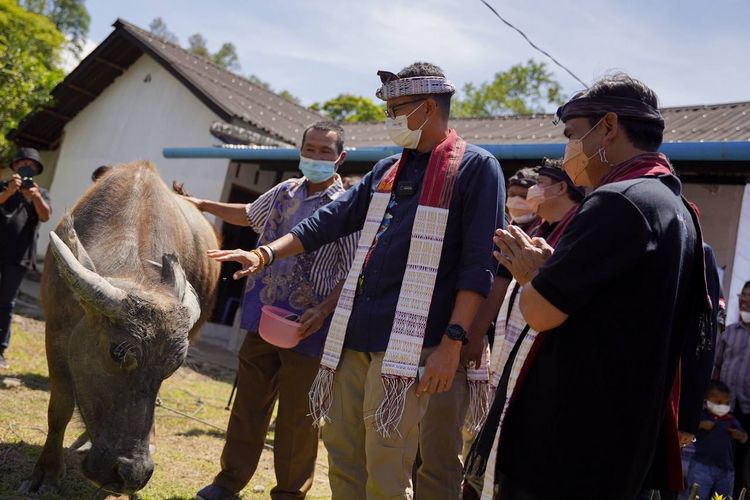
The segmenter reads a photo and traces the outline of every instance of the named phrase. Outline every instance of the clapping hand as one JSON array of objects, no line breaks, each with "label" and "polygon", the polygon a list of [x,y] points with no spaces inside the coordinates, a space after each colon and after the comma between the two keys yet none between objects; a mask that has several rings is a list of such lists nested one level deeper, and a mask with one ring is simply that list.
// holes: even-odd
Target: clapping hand
[{"label": "clapping hand", "polygon": [[498,229],[493,240],[499,251],[494,252],[495,258],[510,271],[519,284],[524,285],[532,280],[544,263],[552,254],[554,250],[543,238],[531,238],[522,230],[516,226],[510,226],[508,230]]}]

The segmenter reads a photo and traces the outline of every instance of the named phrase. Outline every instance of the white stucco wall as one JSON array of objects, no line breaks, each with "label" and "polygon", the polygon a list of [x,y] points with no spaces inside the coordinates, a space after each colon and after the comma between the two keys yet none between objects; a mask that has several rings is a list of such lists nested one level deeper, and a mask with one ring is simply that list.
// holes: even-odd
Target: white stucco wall
[{"label": "white stucco wall", "polygon": [[744,188],[744,193],[737,231],[737,240],[735,253],[733,270],[731,276],[731,285],[729,294],[727,300],[727,324],[733,323],[739,321],[739,308],[738,297],[745,282],[750,281],[750,184],[746,184]]},{"label": "white stucco wall", "polygon": [[193,195],[209,199],[219,199],[225,182],[228,160],[164,159],[161,153],[164,147],[185,147],[206,146],[217,142],[209,133],[209,125],[219,118],[181,83],[147,55],[143,55],[122,75],[111,84],[102,94],[66,125],[50,189],[54,211],[52,220],[42,226],[39,244],[40,255],[44,255],[48,242],[48,233],[91,183],[90,177],[93,170],[100,165],[123,163],[141,159],[150,160],[155,164],[169,186],[172,180],[182,181]]},{"label": "white stucco wall", "polygon": [[744,186],[739,185],[696,184],[687,183],[683,185],[683,193],[687,199],[697,204],[701,212],[701,223],[704,239],[714,250],[718,266],[724,268],[723,290],[726,297],[730,287],[730,281],[733,271],[737,241],[737,230],[743,198]]}]

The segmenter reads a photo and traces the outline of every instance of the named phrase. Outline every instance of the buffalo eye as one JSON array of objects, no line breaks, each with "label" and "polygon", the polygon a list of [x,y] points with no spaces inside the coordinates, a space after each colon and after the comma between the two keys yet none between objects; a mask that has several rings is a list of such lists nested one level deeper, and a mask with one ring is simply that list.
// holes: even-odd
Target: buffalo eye
[{"label": "buffalo eye", "polygon": [[121,363],[124,361],[127,354],[127,347],[122,343],[120,344],[112,344],[110,350],[110,355],[113,360],[117,363]]}]

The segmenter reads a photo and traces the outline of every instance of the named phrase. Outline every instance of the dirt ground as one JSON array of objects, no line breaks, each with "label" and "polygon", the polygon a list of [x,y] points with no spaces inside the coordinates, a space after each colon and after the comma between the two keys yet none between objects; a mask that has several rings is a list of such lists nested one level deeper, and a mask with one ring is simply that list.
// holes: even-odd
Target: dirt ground
[{"label": "dirt ground", "polygon": [[[191,499],[199,489],[208,484],[219,469],[219,463],[229,412],[225,409],[232,386],[234,372],[188,357],[188,362],[162,385],[156,412],[157,440],[154,456],[155,472],[148,485],[135,496],[139,499]],[[31,300],[23,301],[14,318],[12,343],[6,354],[11,368],[0,372],[0,499],[26,498],[15,493],[22,480],[30,474],[46,437],[46,412],[49,396],[49,383],[44,347],[44,324],[34,307],[25,307]],[[66,450],[67,471],[61,495],[33,498],[52,499],[97,499],[110,498],[85,479],[79,469],[80,453]],[[275,483],[272,452],[268,449],[263,451],[258,470],[247,488],[241,492],[241,498],[250,499],[269,498],[269,492]],[[330,498],[327,476],[327,461],[325,451],[321,443],[314,485],[308,497],[314,499]],[[74,417],[66,432],[65,447],[69,446],[83,430],[83,423]],[[269,433],[267,440],[269,449],[273,443],[273,434]]]}]

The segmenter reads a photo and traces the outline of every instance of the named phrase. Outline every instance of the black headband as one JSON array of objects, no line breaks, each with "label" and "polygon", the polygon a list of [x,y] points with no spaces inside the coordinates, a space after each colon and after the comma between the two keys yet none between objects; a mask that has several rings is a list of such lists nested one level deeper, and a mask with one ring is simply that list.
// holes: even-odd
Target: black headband
[{"label": "black headband", "polygon": [[557,119],[565,122],[572,118],[589,117],[614,112],[618,117],[650,122],[658,125],[663,129],[665,124],[664,119],[659,110],[641,100],[616,96],[604,96],[592,97],[585,96],[581,97],[575,97],[559,108],[556,113]]},{"label": "black headband", "polygon": [[583,197],[585,196],[585,189],[575,185],[565,171],[561,168],[548,166],[541,166],[536,168],[539,176],[546,176],[558,182],[564,182]]}]

